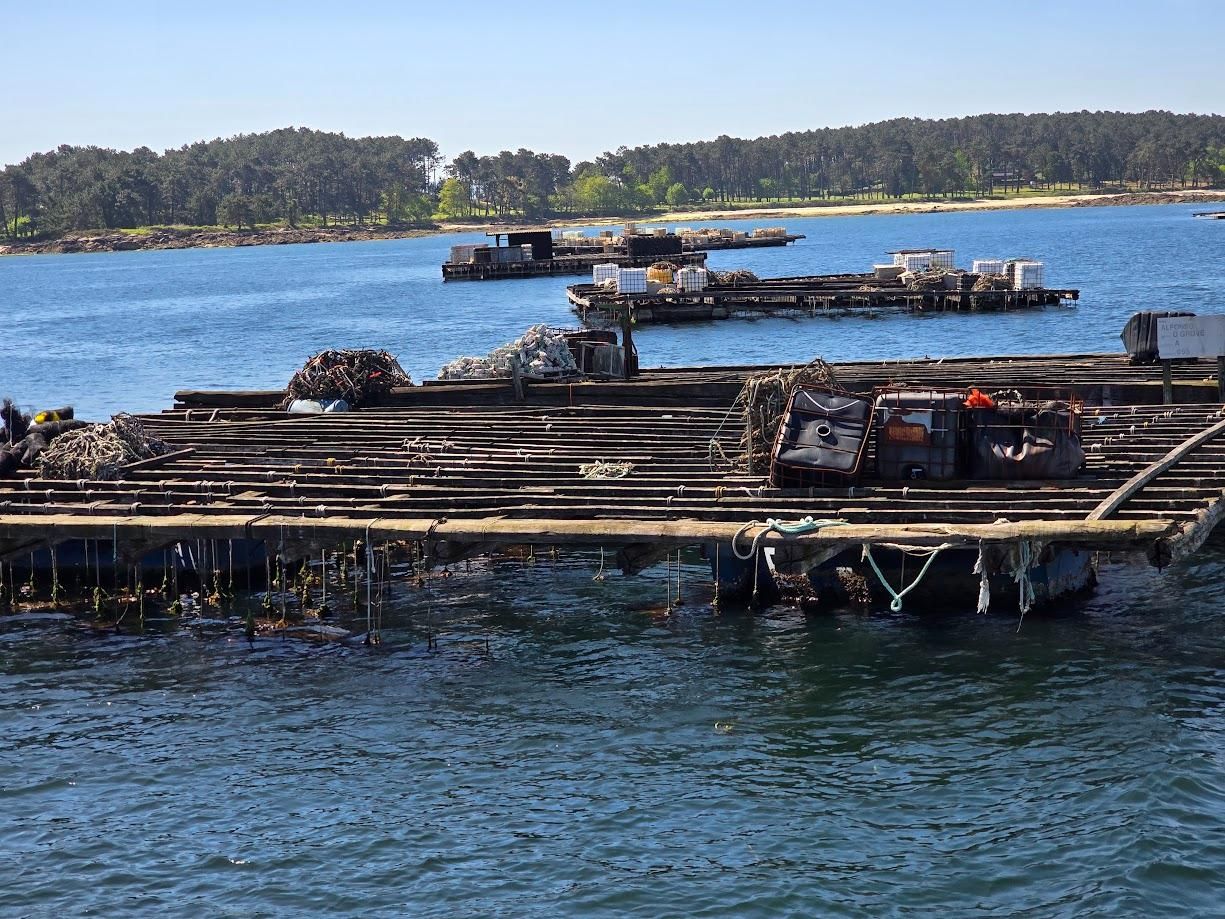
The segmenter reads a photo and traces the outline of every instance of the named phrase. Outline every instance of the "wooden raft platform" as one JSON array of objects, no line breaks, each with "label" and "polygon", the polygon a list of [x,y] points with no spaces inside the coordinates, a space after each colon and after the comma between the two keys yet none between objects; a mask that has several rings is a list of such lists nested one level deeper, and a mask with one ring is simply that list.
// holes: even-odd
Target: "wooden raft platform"
[{"label": "wooden raft platform", "polygon": [[625,254],[608,254],[601,252],[597,254],[569,255],[548,259],[535,259],[512,262],[470,263],[443,263],[442,268],[443,280],[494,280],[566,275],[590,274],[596,264],[614,263],[622,267],[647,267],[664,259],[685,266],[704,266],[707,256],[703,250],[680,255],[658,256],[629,256]]},{"label": "wooden raft platform", "polygon": [[567,287],[567,300],[583,322],[606,323],[628,311],[632,320],[638,324],[701,321],[768,316],[810,317],[855,314],[873,315],[877,311],[896,311],[912,314],[955,312],[988,312],[1038,308],[1079,300],[1079,290],[1046,288],[974,291],[961,289],[911,290],[898,281],[879,281],[872,275],[838,275],[768,279],[683,293],[619,294],[588,282]]},{"label": "wooden raft platform", "polygon": [[[878,542],[914,546],[1005,546],[1025,541],[1103,551],[1142,552],[1157,565],[1178,559],[1196,550],[1225,513],[1225,422],[1220,404],[1089,408],[1085,420],[1086,475],[1070,481],[889,482],[866,480],[853,488],[781,490],[770,487],[762,475],[731,471],[716,457],[736,454],[744,422],[723,404],[656,404],[644,395],[630,404],[435,406],[385,408],[348,414],[206,421],[179,411],[144,417],[151,431],[179,449],[173,456],[132,471],[122,482],[46,481],[29,474],[0,483],[0,556],[73,539],[112,540],[147,550],[183,540],[255,538],[281,548],[335,546],[345,540],[424,540],[435,563],[513,544],[614,546],[642,559],[663,548],[700,543],[727,543],[750,521],[839,518],[848,524],[788,538],[771,532],[762,544],[808,546],[818,553]],[[594,462],[630,463],[631,473],[620,479],[587,479],[579,467]]]},{"label": "wooden raft platform", "polygon": [[[768,237],[747,237],[743,239],[735,239],[731,237],[683,237],[683,252],[702,252],[783,247],[806,238],[805,234],[788,234],[784,236]],[[603,246],[600,237],[592,237],[589,244],[577,244],[556,243],[553,248],[555,255],[568,255],[615,254],[624,252],[624,247],[611,251]]]}]

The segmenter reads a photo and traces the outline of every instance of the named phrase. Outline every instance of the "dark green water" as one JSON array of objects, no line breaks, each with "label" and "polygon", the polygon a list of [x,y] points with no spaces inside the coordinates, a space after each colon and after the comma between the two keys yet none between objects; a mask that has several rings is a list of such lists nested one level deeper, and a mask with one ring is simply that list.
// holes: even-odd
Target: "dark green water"
[{"label": "dark green water", "polygon": [[787,609],[717,615],[703,602],[701,569],[686,567],[686,606],[663,618],[663,571],[593,583],[595,558],[484,563],[423,591],[398,587],[388,610],[381,648],[328,646],[186,629],[162,637],[101,635],[63,622],[11,625],[0,631],[0,795],[4,852],[0,898],[7,914],[295,915],[879,915],[884,914],[1217,915],[1225,853],[1225,629],[1220,616],[1220,553],[1198,565],[1152,577],[1108,569],[1107,588],[1056,616],[1006,617],[851,614],[811,617]]},{"label": "dark green water", "polygon": [[[599,559],[586,555],[479,563],[423,590],[397,583],[388,600],[382,647],[257,638],[201,622],[122,636],[62,620],[0,619],[0,916],[402,916],[1221,915],[1225,849],[1225,552],[1216,544],[1191,565],[1160,573],[1109,566],[1094,596],[1025,620],[953,610],[944,615],[711,611],[706,570],[685,567],[685,606],[664,617],[664,569],[593,582]],[[419,377],[458,352],[485,350],[535,321],[564,322],[563,280],[442,286],[436,273],[449,239],[256,250],[124,254],[0,260],[0,297],[11,333],[0,345],[0,389],[28,402],[76,402],[90,413],[164,406],[177,385],[279,386],[311,348],[359,343],[391,347]],[[1222,311],[1224,228],[1190,220],[1187,207],[1115,209],[788,222],[811,238],[787,253],[719,253],[713,265],[748,264],[763,275],[867,265],[893,245],[944,243],[974,255],[1046,256],[1052,282],[1086,289],[1079,309],[1000,318],[759,323],[641,331],[644,363],[1114,349],[1125,317],[1142,306]]]}]

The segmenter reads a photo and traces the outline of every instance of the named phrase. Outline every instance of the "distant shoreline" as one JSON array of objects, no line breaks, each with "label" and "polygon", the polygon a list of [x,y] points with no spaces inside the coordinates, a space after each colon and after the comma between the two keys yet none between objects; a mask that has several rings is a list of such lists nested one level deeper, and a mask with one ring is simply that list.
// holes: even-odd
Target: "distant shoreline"
[{"label": "distant shoreline", "polygon": [[1213,202],[1225,201],[1225,190],[1188,190],[1184,191],[1154,192],[1089,193],[1007,199],[993,199],[905,201],[821,206],[764,205],[760,208],[671,212],[651,220],[661,222],[708,221],[753,218],[843,216],[925,213],[1041,208],[1063,208],[1093,206],[1121,206]]},{"label": "distant shoreline", "polygon": [[285,228],[237,231],[183,228],[152,229],[147,232],[97,231],[69,234],[56,239],[25,243],[0,244],[0,255],[67,254],[174,249],[218,248],[332,242],[366,241],[381,239],[413,238],[434,235],[445,231],[433,228],[388,227],[377,225],[309,228]]},{"label": "distant shoreline", "polygon": [[[1225,202],[1225,190],[1190,190],[1184,191],[1053,195],[1035,198],[906,201],[818,206],[764,205],[752,208],[670,212],[661,215],[571,218],[548,221],[548,225],[558,227],[622,225],[628,221],[678,224],[727,220],[856,216],[1016,209],[1146,205]],[[157,229],[142,233],[116,231],[79,233],[40,242],[0,244],[0,255],[89,253],[165,249],[213,248],[410,238],[456,233],[490,231],[525,225],[521,222],[496,223],[449,221],[432,228],[391,228],[380,225],[234,231],[182,228]]]}]

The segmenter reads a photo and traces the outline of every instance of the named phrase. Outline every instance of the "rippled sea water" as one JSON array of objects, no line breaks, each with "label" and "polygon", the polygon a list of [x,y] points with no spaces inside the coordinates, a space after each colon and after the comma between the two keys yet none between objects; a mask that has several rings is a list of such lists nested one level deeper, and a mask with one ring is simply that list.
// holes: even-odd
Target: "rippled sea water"
[{"label": "rippled sea water", "polygon": [[[1002,615],[712,610],[708,570],[686,555],[682,607],[665,616],[666,569],[593,581],[600,559],[590,552],[475,561],[419,588],[401,580],[387,596],[382,646],[258,638],[215,624],[150,624],[144,634],[114,634],[73,620],[0,619],[0,915],[440,916],[1221,915],[1225,861],[1225,552],[1216,540],[1193,563],[1158,573],[1109,563],[1096,593],[1020,623]],[[456,353],[486,349],[535,321],[564,322],[563,280],[442,286],[436,268],[452,238],[380,243],[0,260],[0,298],[10,334],[0,341],[0,389],[30,403],[73,402],[91,414],[162,407],[179,386],[279,386],[312,348],[376,344],[400,353],[419,378]],[[1050,283],[1084,288],[1079,308],[1029,316],[737,323],[639,332],[645,363],[1116,349],[1121,322],[1139,306],[1222,311],[1225,240],[1182,206],[788,221],[810,238],[787,252],[716,253],[711,264],[777,275],[871,264],[885,248],[931,243],[957,246],[960,257],[1024,254],[1046,259]]]}]

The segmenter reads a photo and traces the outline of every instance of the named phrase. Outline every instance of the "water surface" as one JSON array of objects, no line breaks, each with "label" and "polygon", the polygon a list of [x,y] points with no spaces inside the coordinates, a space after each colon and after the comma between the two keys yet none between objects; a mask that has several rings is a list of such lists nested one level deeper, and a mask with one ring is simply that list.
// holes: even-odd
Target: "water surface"
[{"label": "water surface", "polygon": [[[705,571],[687,559],[682,608],[665,617],[665,569],[599,581],[593,553],[475,562],[421,588],[399,581],[388,600],[382,647],[257,639],[210,625],[152,627],[146,635],[115,634],[68,621],[0,620],[0,915],[438,916],[1220,915],[1225,852],[1225,554],[1217,544],[1192,564],[1159,573],[1108,566],[1098,592],[1041,617],[945,615],[712,611]],[[457,353],[486,351],[534,322],[568,323],[562,280],[442,285],[437,269],[454,237],[372,243],[0,259],[0,388],[30,405],[75,402],[85,415],[163,407],[178,387],[279,387],[310,351],[329,346],[387,346],[420,378]],[[710,263],[773,275],[866,267],[890,247],[955,246],[960,258],[1026,255],[1046,260],[1050,284],[1083,288],[1078,308],[1008,316],[741,322],[639,330],[638,343],[648,364],[1117,349],[1123,321],[1138,307],[1222,311],[1224,227],[1189,219],[1190,206],[788,220],[809,239],[785,251],[714,253]]]}]

